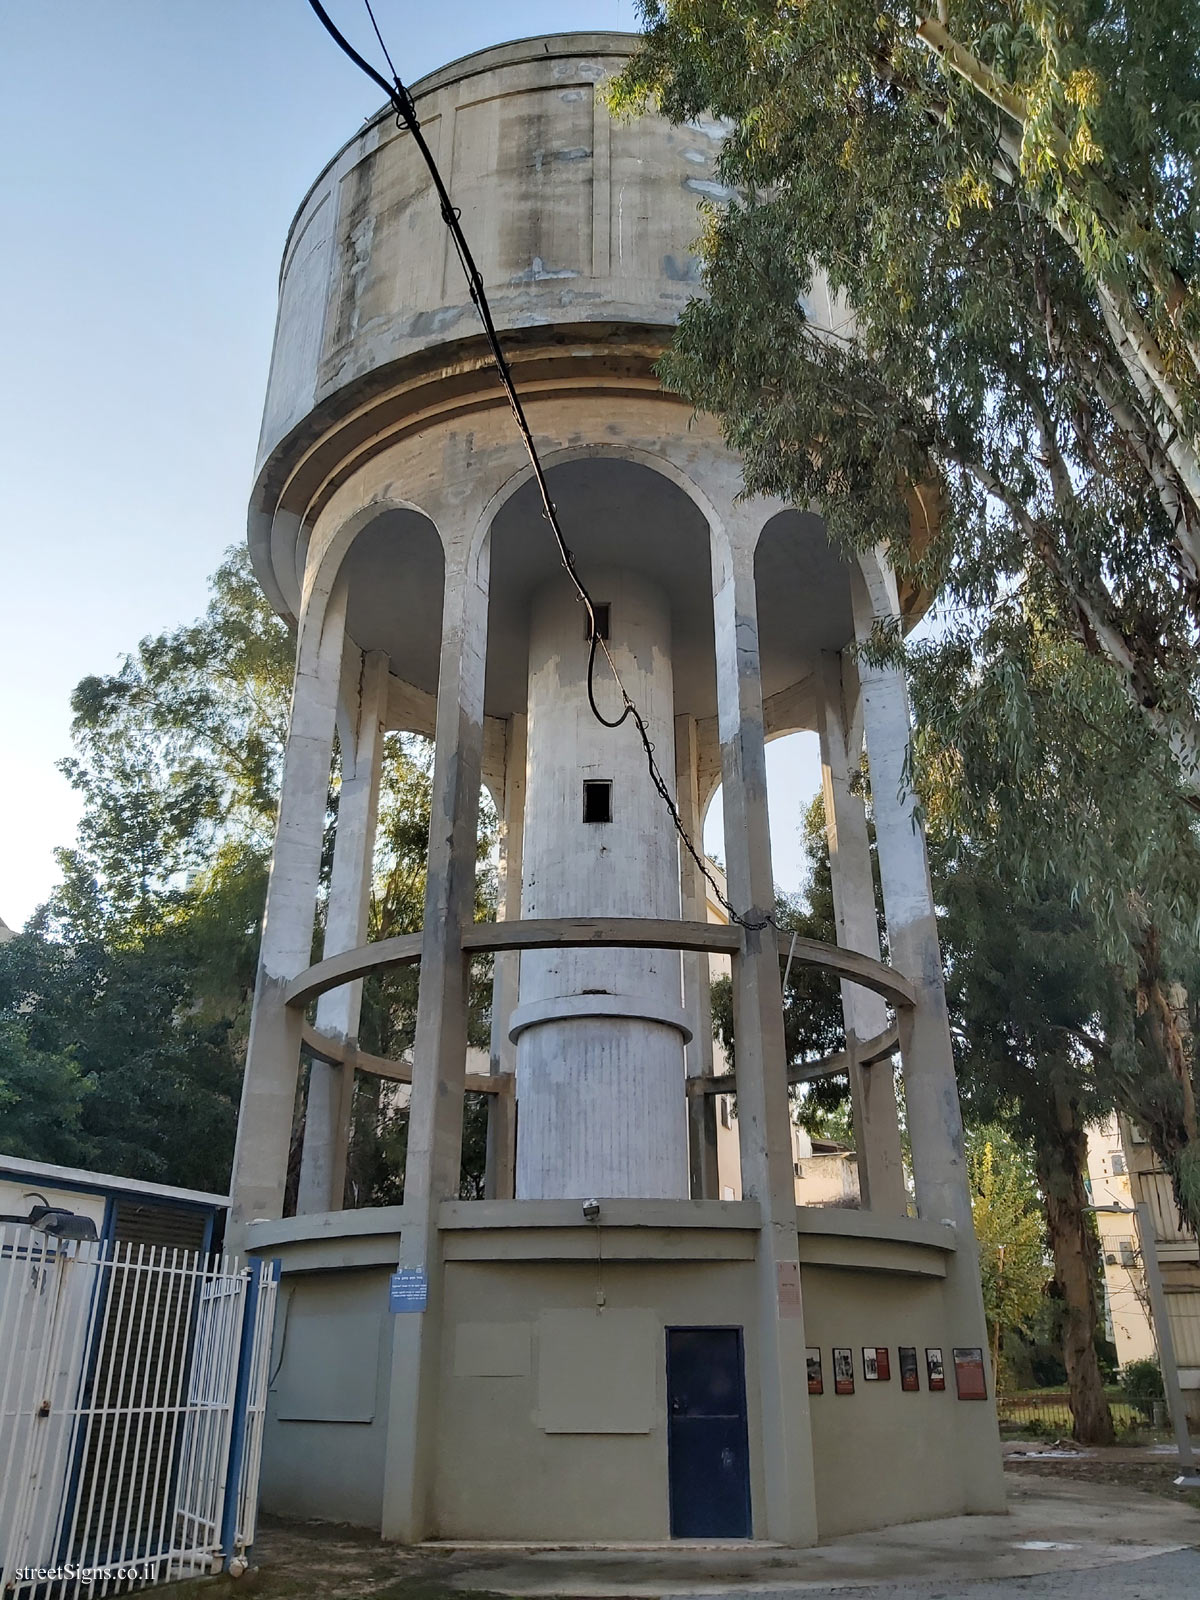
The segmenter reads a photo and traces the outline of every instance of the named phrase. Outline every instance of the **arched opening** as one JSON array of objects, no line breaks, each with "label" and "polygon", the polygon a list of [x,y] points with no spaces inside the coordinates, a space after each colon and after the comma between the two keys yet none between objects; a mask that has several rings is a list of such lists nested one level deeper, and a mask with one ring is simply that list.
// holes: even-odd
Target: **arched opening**
[{"label": "arched opening", "polygon": [[[612,729],[601,725],[588,706],[588,618],[563,565],[533,482],[525,480],[498,509],[491,526],[486,711],[505,725],[509,760],[504,788],[505,916],[527,918],[565,916],[692,917],[696,891],[669,812],[656,790],[633,718]],[[687,1022],[683,970],[695,962],[674,952],[608,950],[526,954],[497,960],[492,1054],[502,1071],[516,1074],[519,1139],[510,1125],[508,1156],[514,1177],[496,1170],[494,1192],[550,1198],[593,1185],[597,1193],[646,1197],[689,1193],[684,1053],[696,1030]],[[698,846],[694,727],[716,715],[709,527],[697,504],[653,466],[606,452],[549,462],[548,483],[579,576],[607,620],[607,646],[648,727],[655,763]],[[616,718],[622,702],[603,653],[597,653],[591,693],[605,717]],[[652,1148],[659,1127],[671,1160]],[[496,1115],[513,1118],[513,1106],[495,1101]],[[562,1084],[542,1090],[564,1061]]]},{"label": "arched opening", "polygon": [[[329,954],[418,931],[422,927],[434,729],[442,633],[444,558],[440,536],[430,519],[408,508],[383,507],[355,533],[339,565],[338,580],[346,586],[345,643],[325,855],[325,889],[319,909],[315,954]],[[297,1178],[303,1210],[395,1203],[402,1196],[409,1086],[353,1064],[325,1062],[309,1052],[303,1160]],[[419,978],[417,968],[405,968],[323,995],[311,1020],[317,1032],[381,1062],[411,1063]]]}]

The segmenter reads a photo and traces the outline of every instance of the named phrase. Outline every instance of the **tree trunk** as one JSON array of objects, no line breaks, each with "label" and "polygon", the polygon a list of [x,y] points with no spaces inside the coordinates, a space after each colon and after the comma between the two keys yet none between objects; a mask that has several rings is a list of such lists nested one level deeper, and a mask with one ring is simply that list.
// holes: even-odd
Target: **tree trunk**
[{"label": "tree trunk", "polygon": [[1063,1348],[1075,1440],[1090,1445],[1112,1445],[1116,1434],[1104,1389],[1094,1340],[1099,1318],[1096,1287],[1100,1267],[1096,1237],[1090,1225],[1085,1184],[1086,1134],[1076,1102],[1057,1087],[1053,1092],[1056,1126],[1054,1138],[1044,1141],[1038,1151],[1038,1171],[1054,1268],[1054,1282],[1063,1307]]}]

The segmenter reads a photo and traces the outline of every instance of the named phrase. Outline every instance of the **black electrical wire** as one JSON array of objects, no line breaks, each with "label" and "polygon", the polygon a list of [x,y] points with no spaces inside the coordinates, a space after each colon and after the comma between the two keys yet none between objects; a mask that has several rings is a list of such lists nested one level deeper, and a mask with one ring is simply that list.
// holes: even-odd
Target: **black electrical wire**
[{"label": "black electrical wire", "polygon": [[[735,910],[690,838],[654,756],[654,746],[640,712],[624,686],[606,641],[599,634],[594,602],[576,569],[574,556],[564,537],[532,433],[492,316],[482,278],[461,225],[461,221],[424,135],[410,94],[397,74],[369,1],[363,0],[376,36],[392,74],[391,83],[356,50],[335,25],[320,0],[309,0],[309,5],[325,29],[344,54],[384,92],[396,112],[398,124],[411,134],[433,182],[443,220],[453,241],[501,383],[523,441],[538,488],[545,517],[552,530],[562,564],[587,612],[590,647],[587,680],[588,701],[595,719],[608,729],[618,729],[628,718],[633,720],[644,750],[651,781],[667,809],[682,844],[703,875],[732,922],[750,931],[760,931],[775,921],[769,913],[752,919]],[[594,677],[597,649],[602,651],[623,703],[619,717],[609,718],[602,713],[595,698]]]}]

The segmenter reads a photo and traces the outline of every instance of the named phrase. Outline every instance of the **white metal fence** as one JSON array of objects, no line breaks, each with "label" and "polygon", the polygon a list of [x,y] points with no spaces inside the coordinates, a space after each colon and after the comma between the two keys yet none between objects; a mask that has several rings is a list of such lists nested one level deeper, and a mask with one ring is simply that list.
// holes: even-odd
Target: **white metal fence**
[{"label": "white metal fence", "polygon": [[24,1227],[0,1230],[0,1594],[13,1600],[71,1600],[79,1594],[102,1596],[145,1584],[210,1572],[248,1549],[253,1540],[276,1281],[269,1265],[161,1247],[55,1241]]}]

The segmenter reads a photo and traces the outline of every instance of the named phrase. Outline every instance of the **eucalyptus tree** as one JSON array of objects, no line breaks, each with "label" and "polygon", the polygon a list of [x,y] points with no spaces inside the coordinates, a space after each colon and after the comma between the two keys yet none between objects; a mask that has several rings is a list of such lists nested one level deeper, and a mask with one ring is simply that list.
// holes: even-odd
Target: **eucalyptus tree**
[{"label": "eucalyptus tree", "polygon": [[[972,638],[932,638],[909,654],[915,707],[914,774],[923,798],[954,981],[956,970],[993,970],[996,1008],[1022,1009],[1033,975],[1025,971],[1028,908],[1037,905],[1061,918],[1062,952],[1074,947],[1092,968],[1090,1014],[1081,970],[1074,1014],[1062,1023],[1058,1054],[1074,1069],[1084,1062],[1098,1094],[1142,1127],[1171,1183],[1180,1213],[1200,1236],[1200,1140],[1196,1120],[1197,938],[1200,927],[1200,848],[1193,814],[1175,785],[1170,755],[1126,702],[1104,666],[1079,646],[1040,629],[1014,600]],[[983,892],[991,875],[989,914],[962,917],[965,892]],[[1053,1002],[1035,985],[1045,1020]],[[1047,1112],[1057,1091],[1047,1077]]]},{"label": "eucalyptus tree", "polygon": [[[940,855],[938,882],[943,902],[942,934],[947,963],[947,996],[954,1028],[964,1115],[976,1125],[999,1125],[1032,1159],[1052,1262],[1054,1286],[1063,1308],[1062,1346],[1076,1439],[1092,1444],[1113,1443],[1114,1433],[1096,1350],[1099,1264],[1097,1237],[1087,1207],[1087,1126],[1112,1110],[1111,1085],[1089,1042],[1123,997],[1102,957],[1094,926],[1074,905],[1064,883],[1051,880],[1034,891],[1021,891],[985,853],[974,854],[961,847]],[[982,1252],[986,1283],[999,1266]]]},{"label": "eucalyptus tree", "polygon": [[[1200,806],[1200,690],[1196,649],[1200,602],[1200,379],[1195,239],[1200,19],[1197,0],[1028,0],[910,5],[861,0],[644,0],[645,44],[613,92],[616,105],[632,109],[651,95],[680,122],[709,111],[729,124],[718,168],[726,193],[707,207],[700,244],[708,296],[687,308],[663,370],[667,382],[719,417],[744,460],[748,486],[821,507],[835,536],[854,546],[887,542],[897,565],[986,610],[1020,584],[1043,621],[1105,661],[1121,692],[1167,749],[1192,802]],[[824,282],[833,295],[834,331],[807,315]]]}]

